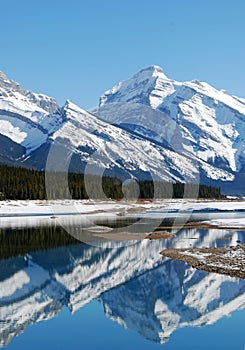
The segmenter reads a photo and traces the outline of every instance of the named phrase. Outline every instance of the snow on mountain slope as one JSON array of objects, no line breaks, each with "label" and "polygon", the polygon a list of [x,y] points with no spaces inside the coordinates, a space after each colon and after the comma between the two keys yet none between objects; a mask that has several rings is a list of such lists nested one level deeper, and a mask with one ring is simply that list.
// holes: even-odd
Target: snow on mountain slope
[{"label": "snow on mountain slope", "polygon": [[219,92],[204,83],[191,82],[184,84],[180,87],[170,96],[169,95],[158,109],[164,111],[181,126],[182,133],[192,145],[191,152],[201,159],[224,169],[235,171],[240,171],[245,161],[244,137],[245,115],[245,105],[228,96],[223,92]]},{"label": "snow on mountain slope", "polygon": [[106,104],[116,102],[127,102],[142,103],[147,104],[154,108],[156,108],[163,102],[164,98],[170,94],[174,91],[174,86],[172,81],[167,78],[163,71],[161,67],[157,66],[150,66],[149,68],[143,69],[138,73],[134,75],[131,79],[121,82],[110,90],[106,91],[100,98],[100,107]]},{"label": "snow on mountain slope", "polygon": [[49,114],[50,110],[55,113],[58,107],[57,103],[54,99],[42,94],[39,95],[29,91],[25,91],[19,84],[13,81],[8,79],[4,73],[0,72],[0,109],[4,111],[15,113],[18,115],[21,115],[27,118],[36,123],[42,119],[44,115]]},{"label": "snow on mountain slope", "polygon": [[32,102],[40,107],[46,111],[50,114],[51,114],[55,113],[58,109],[59,107],[56,100],[53,98],[43,94],[38,94],[28,90],[28,91],[25,92],[25,96],[27,96]]},{"label": "snow on mountain slope", "polygon": [[[54,99],[42,94],[36,94],[32,92],[23,90],[23,88],[17,83],[8,79],[4,73],[0,72],[0,133],[15,142],[25,147],[27,155],[46,141],[50,132],[50,123],[47,123],[47,120],[50,120],[51,124],[56,122],[57,116],[50,118],[50,113],[55,113],[58,109],[57,103]],[[53,121],[49,119],[55,119]]]},{"label": "snow on mountain slope", "polygon": [[30,123],[24,119],[22,120],[15,116],[14,117],[9,115],[5,112],[0,111],[0,133],[5,136],[9,138],[13,141],[25,147],[26,149],[26,154],[29,154],[30,152],[38,147],[46,141],[48,136],[47,131],[43,129],[32,123]]},{"label": "snow on mountain slope", "polygon": [[62,111],[64,115],[65,121],[59,129],[50,136],[50,140],[55,141],[60,144],[65,145],[73,152],[80,157],[82,161],[95,166],[124,171],[129,174],[140,174],[144,177],[148,171],[156,178],[160,179],[179,181],[184,181],[184,179],[191,181],[195,181],[199,171],[196,167],[195,162],[169,149],[164,148],[160,145],[158,146],[143,138],[117,127],[107,123],[80,108],[68,100]]},{"label": "snow on mountain slope", "polygon": [[[97,115],[103,119],[131,130],[135,130],[140,134],[158,142],[169,142],[172,132],[170,118],[181,134],[184,153],[197,157],[204,162],[215,166],[221,170],[225,170],[231,173],[244,171],[245,161],[244,131],[245,127],[245,106],[244,99],[227,95],[224,90],[219,91],[204,82],[195,80],[188,82],[178,82],[167,78],[159,66],[152,66],[142,70],[131,78],[120,83],[100,97],[100,104]],[[158,110],[157,115],[150,111],[151,109]],[[230,180],[234,179],[231,175]]]}]

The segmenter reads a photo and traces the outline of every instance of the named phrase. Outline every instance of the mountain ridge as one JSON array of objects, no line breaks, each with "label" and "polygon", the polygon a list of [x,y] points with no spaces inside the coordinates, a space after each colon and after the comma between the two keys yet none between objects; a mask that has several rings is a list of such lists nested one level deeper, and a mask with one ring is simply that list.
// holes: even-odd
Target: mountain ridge
[{"label": "mountain ridge", "polygon": [[[7,164],[45,169],[49,153],[54,144],[59,143],[64,154],[73,153],[77,166],[71,166],[72,171],[80,172],[97,167],[99,172],[99,163],[101,168],[124,177],[148,178],[153,176],[163,180],[182,182],[201,182],[205,184],[232,184],[236,178],[243,175],[245,168],[245,152],[243,131],[245,126],[245,99],[227,95],[223,90],[218,91],[206,83],[194,80],[182,83],[169,79],[158,65],[154,65],[141,70],[132,77],[119,83],[102,95],[98,109],[92,113],[80,108],[68,99],[63,107],[60,107],[55,99],[46,95],[25,90],[17,83],[7,78],[5,74],[0,71],[0,133],[4,151],[0,153],[0,161]],[[6,153],[7,145],[12,142],[12,148],[18,150],[18,154]],[[22,154],[20,157],[18,145],[22,147]]]}]

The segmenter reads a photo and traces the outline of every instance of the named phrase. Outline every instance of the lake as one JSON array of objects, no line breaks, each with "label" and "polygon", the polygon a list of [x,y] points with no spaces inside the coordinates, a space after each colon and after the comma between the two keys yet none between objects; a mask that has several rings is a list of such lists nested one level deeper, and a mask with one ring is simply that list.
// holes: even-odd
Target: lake
[{"label": "lake", "polygon": [[[244,331],[245,309],[245,281],[225,276],[196,270],[181,262],[167,259],[159,254],[165,247],[195,247],[208,246],[221,247],[245,242],[244,231],[211,229],[185,228],[179,230],[171,229],[177,236],[171,239],[151,241],[147,240],[133,241],[128,245],[111,248],[109,243],[102,239],[100,244],[94,246],[79,242],[57,225],[46,226],[24,227],[22,222],[21,227],[6,227],[1,229],[0,268],[0,345],[7,349],[101,349],[162,349],[166,350],[191,349],[244,349],[245,343]],[[71,228],[76,230],[79,226]]]}]

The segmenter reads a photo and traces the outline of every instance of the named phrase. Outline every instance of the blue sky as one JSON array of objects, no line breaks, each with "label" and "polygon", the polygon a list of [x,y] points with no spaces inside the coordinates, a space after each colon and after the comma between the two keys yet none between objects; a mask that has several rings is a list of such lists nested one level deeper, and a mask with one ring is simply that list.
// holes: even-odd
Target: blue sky
[{"label": "blue sky", "polygon": [[245,0],[239,0],[129,0],[86,0],[44,0],[40,1],[28,0],[1,0],[0,5],[1,16],[0,27],[1,34],[0,49],[0,70],[4,71],[9,77],[21,83],[24,88],[53,95],[61,105],[69,98],[84,108],[90,108],[96,105],[101,94],[121,80],[126,79],[142,68],[154,64],[161,65],[168,76],[179,81],[197,79],[208,82],[217,88],[224,88],[228,92],[245,98],[245,47],[244,43],[245,27]]}]

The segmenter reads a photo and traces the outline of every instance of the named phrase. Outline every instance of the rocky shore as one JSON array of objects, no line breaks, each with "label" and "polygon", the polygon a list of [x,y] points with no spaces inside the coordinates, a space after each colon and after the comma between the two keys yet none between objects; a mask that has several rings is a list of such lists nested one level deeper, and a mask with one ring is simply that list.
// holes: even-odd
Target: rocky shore
[{"label": "rocky shore", "polygon": [[225,248],[192,248],[170,249],[163,250],[161,253],[163,256],[182,261],[195,268],[209,272],[228,275],[234,277],[245,279],[245,245],[238,245]]}]

